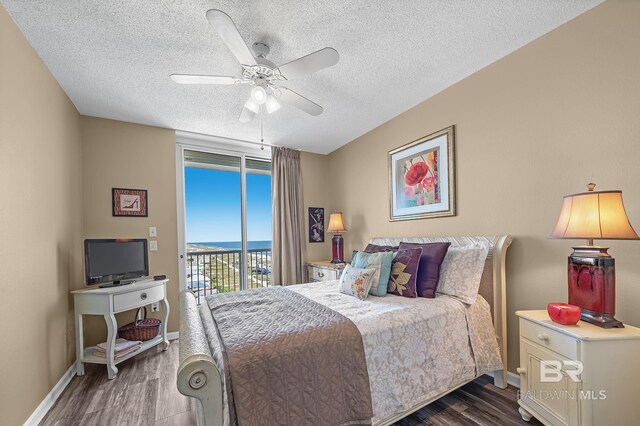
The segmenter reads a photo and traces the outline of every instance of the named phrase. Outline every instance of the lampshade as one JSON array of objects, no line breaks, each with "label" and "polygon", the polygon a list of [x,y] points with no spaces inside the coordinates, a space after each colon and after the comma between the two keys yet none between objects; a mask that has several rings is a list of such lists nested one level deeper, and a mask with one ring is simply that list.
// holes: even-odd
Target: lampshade
[{"label": "lampshade", "polygon": [[344,224],[342,212],[335,212],[330,215],[329,224],[327,230],[327,232],[339,233],[343,232],[347,230]]},{"label": "lampshade", "polygon": [[639,238],[629,222],[623,203],[621,191],[592,191],[594,184],[589,185],[591,191],[565,196],[558,221],[552,233],[550,238],[577,239],[635,239]]},{"label": "lampshade", "polygon": [[260,105],[252,98],[254,97],[250,97],[246,102],[244,106],[246,108],[256,114],[259,112]]},{"label": "lampshade", "polygon": [[265,105],[268,113],[270,114],[278,110],[281,106],[279,102],[274,96],[270,95],[269,95],[266,100],[266,104]]},{"label": "lampshade", "polygon": [[255,102],[259,104],[262,104],[266,102],[267,96],[266,90],[263,87],[259,86],[255,86],[251,91],[251,95]]}]

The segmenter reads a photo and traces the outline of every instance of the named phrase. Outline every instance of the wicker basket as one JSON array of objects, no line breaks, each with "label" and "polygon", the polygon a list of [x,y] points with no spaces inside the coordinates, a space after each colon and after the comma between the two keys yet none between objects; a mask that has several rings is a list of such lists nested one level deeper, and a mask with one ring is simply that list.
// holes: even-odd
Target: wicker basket
[{"label": "wicker basket", "polygon": [[[147,318],[147,311],[145,306],[137,309],[134,322],[129,323],[119,328],[118,331],[120,337],[130,341],[145,341],[153,339],[158,335],[161,322],[161,320],[153,318]],[[140,312],[142,309],[144,313],[144,317],[140,319]]]}]

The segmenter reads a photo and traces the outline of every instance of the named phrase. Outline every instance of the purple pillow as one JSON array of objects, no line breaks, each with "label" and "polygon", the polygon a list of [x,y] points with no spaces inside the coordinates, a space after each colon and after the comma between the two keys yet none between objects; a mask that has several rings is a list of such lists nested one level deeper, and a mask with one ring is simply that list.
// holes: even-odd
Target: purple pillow
[{"label": "purple pillow", "polygon": [[399,250],[421,247],[422,249],[417,276],[417,294],[419,297],[434,298],[439,281],[441,265],[451,243],[450,242],[438,243],[412,243],[400,242]]},{"label": "purple pillow", "polygon": [[368,244],[363,251],[367,253],[385,252],[388,251],[397,251],[399,247],[397,246],[384,246],[372,244]]},{"label": "purple pillow", "polygon": [[390,278],[388,284],[388,293],[390,293],[402,296],[416,298],[417,294],[416,283],[419,264],[422,251],[422,247],[416,247],[398,251],[392,262]]}]

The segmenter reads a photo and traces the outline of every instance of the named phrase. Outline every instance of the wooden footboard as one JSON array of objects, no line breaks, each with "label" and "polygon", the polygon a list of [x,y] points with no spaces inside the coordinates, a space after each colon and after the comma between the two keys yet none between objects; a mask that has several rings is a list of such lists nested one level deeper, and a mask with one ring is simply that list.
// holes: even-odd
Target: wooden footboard
[{"label": "wooden footboard", "polygon": [[219,426],[223,425],[223,399],[221,374],[212,357],[196,301],[194,296],[190,291],[185,291],[180,294],[180,314],[179,367],[177,377],[177,388],[184,395],[195,398],[198,425]]}]

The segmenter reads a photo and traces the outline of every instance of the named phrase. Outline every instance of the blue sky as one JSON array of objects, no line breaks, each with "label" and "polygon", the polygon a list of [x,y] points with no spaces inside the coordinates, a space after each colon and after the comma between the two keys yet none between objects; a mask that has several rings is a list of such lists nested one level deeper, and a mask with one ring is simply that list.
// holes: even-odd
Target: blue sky
[{"label": "blue sky", "polygon": [[[185,171],[185,193],[187,242],[241,241],[240,176],[239,172],[233,172],[187,167]],[[271,240],[271,176],[265,175],[247,174],[247,228],[249,241],[266,240]]]}]

